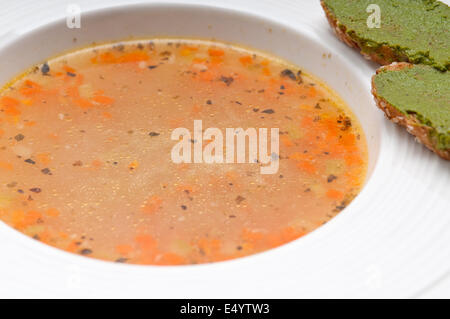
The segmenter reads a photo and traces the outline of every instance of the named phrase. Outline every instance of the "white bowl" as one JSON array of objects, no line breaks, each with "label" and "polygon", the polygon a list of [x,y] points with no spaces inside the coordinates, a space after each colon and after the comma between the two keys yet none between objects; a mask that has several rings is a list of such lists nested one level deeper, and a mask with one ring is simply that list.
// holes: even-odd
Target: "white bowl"
[{"label": "white bowl", "polygon": [[[38,243],[0,222],[0,255],[4,257],[0,266],[0,296],[107,297],[210,298],[221,297],[285,297],[410,296],[417,293],[447,271],[450,252],[446,245],[442,250],[438,244],[450,239],[448,235],[418,237],[411,230],[425,216],[423,209],[442,213],[450,207],[446,190],[439,190],[437,185],[448,186],[448,169],[442,161],[411,141],[403,131],[394,128],[374,105],[370,90],[369,79],[374,66],[362,61],[358,55],[335,40],[327,27],[320,29],[311,26],[307,19],[291,27],[280,22],[282,17],[274,15],[270,18],[247,12],[200,5],[178,4],[141,4],[98,10],[82,13],[82,29],[68,29],[63,19],[50,23],[19,36],[9,37],[0,49],[0,61],[9,61],[1,65],[0,82],[4,83],[30,66],[56,54],[95,42],[136,38],[169,36],[211,38],[244,45],[273,53],[290,61],[323,80],[345,100],[359,119],[365,132],[369,148],[369,170],[365,188],[348,207],[327,224],[300,239],[273,250],[243,258],[219,263],[176,267],[128,265],[109,263],[72,254]],[[432,265],[416,253],[416,249],[427,249],[424,255],[434,254]],[[423,200],[424,195],[431,196],[420,183],[438,192],[436,196]],[[442,218],[431,213],[434,222],[449,223],[449,217]],[[433,167],[427,172],[421,167],[426,164]],[[408,170],[416,168],[416,175],[408,174]],[[425,271],[429,275],[420,277]]]}]

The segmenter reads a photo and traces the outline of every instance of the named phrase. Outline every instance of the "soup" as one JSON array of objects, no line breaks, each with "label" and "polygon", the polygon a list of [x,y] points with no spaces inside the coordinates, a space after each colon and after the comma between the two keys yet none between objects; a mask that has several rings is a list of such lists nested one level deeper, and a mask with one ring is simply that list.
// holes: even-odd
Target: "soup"
[{"label": "soup", "polygon": [[[80,255],[123,263],[161,265],[198,264],[232,259],[268,250],[299,238],[327,222],[346,207],[359,192],[364,182],[367,164],[366,141],[358,121],[344,103],[323,83],[283,60],[265,53],[225,43],[184,39],[148,39],[96,45],[59,56],[35,67],[5,86],[0,94],[0,219],[15,229],[43,243]],[[245,164],[234,155],[227,160],[214,157],[213,162],[192,160],[195,154],[206,150],[220,135],[204,137],[208,127],[222,132],[251,129],[260,134],[263,127],[269,130],[266,148],[257,147],[259,155],[251,159],[251,136],[244,137]],[[174,137],[174,131],[181,128],[193,132],[187,142],[192,149],[181,161],[173,160],[174,148],[185,137]],[[228,143],[222,140],[211,154],[218,156]],[[261,173],[270,164],[275,164],[270,172]],[[260,161],[264,152],[270,163]],[[274,151],[270,148],[277,142],[280,146]],[[193,128],[201,120],[202,127]]]}]

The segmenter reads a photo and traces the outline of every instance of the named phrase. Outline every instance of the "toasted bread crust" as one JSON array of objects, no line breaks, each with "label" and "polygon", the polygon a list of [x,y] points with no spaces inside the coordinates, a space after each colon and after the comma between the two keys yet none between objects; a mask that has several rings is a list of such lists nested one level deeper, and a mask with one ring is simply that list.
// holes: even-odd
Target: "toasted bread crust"
[{"label": "toasted bread crust", "polygon": [[405,62],[409,62],[408,57],[404,55],[400,55],[390,47],[384,44],[379,47],[378,50],[372,53],[367,53],[362,51],[361,46],[357,41],[358,40],[352,38],[348,35],[346,26],[340,23],[334,14],[330,11],[326,5],[323,0],[321,0],[321,4],[326,15],[328,21],[335,33],[338,38],[349,46],[359,51],[366,59],[371,60],[382,65],[387,65],[393,62],[397,62],[401,61]]},{"label": "toasted bread crust", "polygon": [[[402,113],[398,109],[394,107],[386,100],[378,95],[374,81],[375,75],[372,78],[372,93],[375,99],[377,106],[385,113],[387,118],[399,125],[405,127],[408,132],[416,137],[417,140],[423,144],[429,149],[437,154],[441,157],[447,160],[450,160],[450,149],[442,150],[436,148],[430,137],[430,133],[432,128],[419,122],[415,116]],[[382,67],[377,70],[377,74],[385,70],[393,71],[397,71],[408,67],[412,67],[413,65],[409,63],[401,62],[397,63],[395,62],[390,65]]]}]

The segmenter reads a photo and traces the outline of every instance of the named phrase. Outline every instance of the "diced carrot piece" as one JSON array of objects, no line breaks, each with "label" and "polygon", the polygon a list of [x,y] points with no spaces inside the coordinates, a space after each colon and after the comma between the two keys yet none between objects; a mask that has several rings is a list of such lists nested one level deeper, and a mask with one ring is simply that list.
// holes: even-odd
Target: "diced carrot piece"
[{"label": "diced carrot piece", "polygon": [[352,133],[348,133],[343,135],[339,142],[342,146],[346,147],[346,148],[355,146],[357,139],[356,141],[356,136]]},{"label": "diced carrot piece", "polygon": [[63,232],[59,232],[58,235],[59,237],[63,239],[67,239],[69,236],[67,233]]},{"label": "diced carrot piece", "polygon": [[272,73],[271,72],[269,68],[267,67],[263,67],[265,68],[262,68],[263,75],[267,76],[271,76]]},{"label": "diced carrot piece", "polygon": [[185,48],[190,50],[191,51],[198,51],[198,47],[192,46],[186,46]]},{"label": "diced carrot piece", "polygon": [[53,217],[57,217],[61,214],[60,213],[57,209],[53,208],[51,208],[47,210],[46,213],[48,216]]},{"label": "diced carrot piece", "polygon": [[36,154],[36,159],[41,163],[45,165],[50,163],[51,159],[50,161],[50,154],[48,153],[40,153]]},{"label": "diced carrot piece", "polygon": [[24,83],[24,87],[23,85],[19,90],[20,93],[25,96],[30,96],[34,95],[38,93],[42,90],[41,86],[37,83],[30,80],[26,80]]},{"label": "diced carrot piece", "polygon": [[143,212],[147,214],[152,214],[156,212],[161,207],[162,203],[163,202],[161,198],[155,195],[154,195],[148,199],[142,209]]},{"label": "diced carrot piece", "polygon": [[180,52],[180,55],[183,56],[187,56],[191,55],[192,51],[191,50],[187,48],[183,48]]},{"label": "diced carrot piece", "polygon": [[34,88],[41,88],[41,86],[37,83],[33,81],[26,79],[28,80],[25,80],[24,84],[29,87]]},{"label": "diced carrot piece", "polygon": [[312,98],[316,97],[317,93],[317,90],[312,86],[311,86],[308,91],[308,96]]},{"label": "diced carrot piece", "polygon": [[214,256],[218,254],[220,250],[221,245],[221,241],[217,239],[211,239],[203,238],[199,240],[198,245],[199,248],[205,255],[210,256]]},{"label": "diced carrot piece", "polygon": [[77,98],[79,99],[74,99],[74,103],[80,107],[84,109],[88,108],[93,107],[92,101],[91,103],[88,99],[81,98]]},{"label": "diced carrot piece", "polygon": [[211,62],[212,66],[216,66],[222,63],[224,62],[222,61],[224,61],[222,57],[213,56],[212,58],[211,56]]},{"label": "diced carrot piece", "polygon": [[70,86],[65,89],[66,94],[71,97],[74,98],[79,98],[80,94],[79,96],[79,91],[77,86]]},{"label": "diced carrot piece", "polygon": [[291,147],[295,145],[294,144],[291,140],[288,135],[282,135],[280,139],[281,139],[282,144],[287,147]]},{"label": "diced carrot piece", "polygon": [[103,114],[102,114],[104,118],[111,119],[112,118],[112,114],[108,112],[103,112]]},{"label": "diced carrot piece", "polygon": [[140,249],[145,250],[155,250],[157,246],[157,242],[154,240],[152,236],[144,234],[143,234],[135,237],[135,242],[139,245]]},{"label": "diced carrot piece", "polygon": [[304,232],[300,231],[297,230],[292,227],[288,226],[288,227],[282,229],[282,230],[275,233],[267,236],[267,245],[268,245],[273,248],[294,240],[304,235]]},{"label": "diced carrot piece", "polygon": [[93,161],[92,162],[92,167],[96,169],[98,169],[104,164],[99,160],[95,160]]},{"label": "diced carrot piece", "polygon": [[23,211],[19,210],[14,210],[11,216],[11,220],[12,224],[16,227],[22,223],[25,217],[25,213]]},{"label": "diced carrot piece", "polygon": [[215,76],[215,73],[209,70],[200,73],[198,79],[200,79],[202,81],[210,82],[214,80]]},{"label": "diced carrot piece", "polygon": [[197,114],[201,111],[201,106],[200,106],[196,104],[192,107],[192,113]]},{"label": "diced carrot piece", "polygon": [[253,63],[253,59],[252,56],[248,55],[244,56],[243,56],[239,58],[240,63],[245,66],[247,66]]},{"label": "diced carrot piece", "polygon": [[95,102],[99,104],[106,105],[110,105],[114,103],[114,99],[106,96],[98,95],[99,96],[95,96],[91,99]]},{"label": "diced carrot piece", "polygon": [[114,63],[116,62],[116,58],[113,53],[109,52],[105,52],[105,53],[100,54],[99,58],[101,63]]},{"label": "diced carrot piece", "polygon": [[11,116],[17,116],[21,114],[20,110],[17,109],[17,106],[21,103],[17,99],[6,96],[5,96],[1,98],[0,102],[4,107],[4,111],[6,115]]},{"label": "diced carrot piece", "polygon": [[303,104],[298,107],[302,110],[308,110],[308,111],[312,110],[313,106],[312,108],[312,105],[307,104]]},{"label": "diced carrot piece", "polygon": [[327,139],[329,139],[336,138],[339,134],[340,129],[339,128],[338,126],[335,118],[332,119],[330,118],[326,119],[323,119],[322,121],[322,125],[326,127],[325,128],[327,135]]},{"label": "diced carrot piece", "polygon": [[355,170],[357,171],[348,171],[344,174],[347,179],[348,179],[348,183],[353,187],[360,187],[362,183],[361,176],[363,174],[361,171]]},{"label": "diced carrot piece", "polygon": [[84,76],[82,74],[78,74],[76,78],[75,79],[75,84],[78,86],[82,85],[84,81]]},{"label": "diced carrot piece", "polygon": [[65,250],[69,252],[75,252],[78,248],[78,244],[76,240],[72,240],[68,246],[66,246]]},{"label": "diced carrot piece", "polygon": [[38,220],[42,218],[42,214],[37,211],[33,210],[26,212],[25,220],[24,221],[26,225],[29,225],[36,224]]},{"label": "diced carrot piece", "polygon": [[20,104],[19,100],[16,99],[8,96],[3,96],[0,101],[1,104],[6,107],[15,107],[19,105]]},{"label": "diced carrot piece", "polygon": [[130,52],[125,54],[121,56],[117,59],[117,62],[120,63],[136,62],[145,61],[149,60],[149,57],[147,53],[146,52],[138,51],[136,52]]},{"label": "diced carrot piece", "polygon": [[346,164],[347,165],[351,166],[352,165],[361,165],[364,163],[360,155],[358,154],[349,154],[344,157]]},{"label": "diced carrot piece", "polygon": [[171,128],[174,128],[179,127],[183,125],[184,119],[182,118],[172,118],[170,119],[169,120],[169,124]]},{"label": "diced carrot piece", "polygon": [[139,162],[135,160],[136,161],[131,162],[128,166],[128,167],[130,170],[134,170],[139,167]]},{"label": "diced carrot piece", "polygon": [[224,55],[224,51],[220,49],[218,49],[210,48],[208,51],[209,56],[215,56],[217,57],[222,56]]},{"label": "diced carrot piece", "polygon": [[49,136],[48,137],[53,140],[58,141],[59,137],[56,133],[51,133],[47,135]]},{"label": "diced carrot piece", "polygon": [[50,241],[51,235],[50,237],[50,232],[47,230],[44,231],[40,233],[39,234],[39,239],[41,242],[46,243],[48,244]]},{"label": "diced carrot piece", "polygon": [[344,196],[344,193],[338,190],[332,189],[331,189],[327,191],[326,196],[331,199],[338,200],[342,200]]},{"label": "diced carrot piece", "polygon": [[170,253],[170,252],[162,255],[158,261],[157,264],[162,265],[179,265],[184,264],[186,263],[185,258],[174,253]]},{"label": "diced carrot piece", "polygon": [[288,242],[296,239],[301,237],[306,233],[303,231],[301,231],[294,228],[294,227],[289,226],[287,227],[282,229],[281,234],[280,234],[284,242]]},{"label": "diced carrot piece", "polygon": [[8,106],[6,107],[5,107],[4,111],[6,115],[11,116],[19,116],[21,113],[22,112],[15,107],[13,106]]},{"label": "diced carrot piece", "polygon": [[314,159],[314,158],[311,154],[307,154],[298,152],[295,152],[289,156],[289,160],[290,159],[300,162],[301,161],[313,161]]},{"label": "diced carrot piece", "polygon": [[246,228],[244,228],[242,232],[242,237],[244,241],[254,244],[261,241],[264,237],[264,236],[261,232],[255,231],[250,230]]},{"label": "diced carrot piece", "polygon": [[303,118],[302,116],[301,122],[300,124],[302,128],[309,128],[313,125],[314,121],[313,117],[309,116],[304,116]]},{"label": "diced carrot piece", "polygon": [[130,245],[125,244],[121,245],[117,245],[116,247],[116,250],[120,255],[125,256],[129,254],[133,251],[133,247]]},{"label": "diced carrot piece", "polygon": [[31,127],[36,125],[36,122],[34,121],[27,121],[29,122],[25,122],[25,126]]},{"label": "diced carrot piece", "polygon": [[271,234],[267,235],[265,242],[265,244],[271,248],[274,248],[282,245],[285,243],[286,243],[281,236],[277,233],[273,234]]},{"label": "diced carrot piece", "polygon": [[307,172],[308,173],[312,174],[316,173],[317,169],[315,165],[308,161],[302,161],[298,163],[297,162],[297,167],[303,171]]},{"label": "diced carrot piece", "polygon": [[193,64],[204,64],[207,60],[204,58],[194,58],[192,61]]},{"label": "diced carrot piece", "polygon": [[31,99],[25,99],[20,102],[25,105],[30,106],[32,105],[34,101]]},{"label": "diced carrot piece", "polygon": [[13,165],[11,163],[7,162],[0,161],[0,169],[6,170],[8,171],[12,171],[13,169]]}]

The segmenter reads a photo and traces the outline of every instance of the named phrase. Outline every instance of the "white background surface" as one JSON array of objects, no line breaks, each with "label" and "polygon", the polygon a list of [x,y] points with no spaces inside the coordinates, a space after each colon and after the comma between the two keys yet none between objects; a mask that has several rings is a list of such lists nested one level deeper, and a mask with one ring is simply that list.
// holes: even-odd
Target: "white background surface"
[{"label": "white background surface", "polygon": [[[372,200],[367,207],[360,205],[361,214],[348,218],[342,218],[326,227],[337,232],[335,239],[336,243],[341,243],[342,257],[338,260],[322,258],[324,262],[335,263],[342,271],[339,276],[329,277],[329,291],[318,290],[302,291],[300,287],[296,287],[297,294],[285,294],[282,290],[273,292],[270,284],[262,290],[260,296],[278,297],[314,297],[318,296],[333,297],[358,296],[357,289],[361,289],[360,297],[450,297],[450,164],[438,158],[413,141],[409,135],[392,125],[387,125],[392,138],[385,145],[387,154],[383,154],[383,162],[379,164],[378,172],[382,171],[383,175],[374,176],[368,191],[373,192]],[[126,3],[149,2],[145,1],[118,1],[106,0],[90,1],[22,0],[10,1],[0,0],[0,46],[2,41],[2,34],[26,32],[44,21],[54,20],[65,16],[67,3],[76,3],[84,10]],[[183,1],[193,3],[214,4],[253,12],[262,16],[275,17],[287,24],[295,26],[301,21],[325,32],[331,32],[317,0],[297,0],[213,1]],[[19,272],[28,270],[20,256],[9,257],[2,254],[0,263],[8,263],[10,267],[0,264],[0,297],[20,296],[20,286],[30,296],[36,296],[37,292],[28,286],[27,277]],[[367,82],[375,69],[355,54],[354,67],[367,70]],[[308,241],[326,239],[326,231],[322,231],[301,243],[308,246]],[[240,270],[235,262],[217,267],[217,271]],[[224,290],[227,297],[252,297],[241,293],[237,287],[236,291]],[[56,291],[45,291],[45,278],[40,278],[42,296],[54,296]],[[66,271],[74,276],[75,287],[78,273],[83,274],[85,269],[75,267]],[[353,54],[350,49],[338,43],[339,52]],[[90,286],[86,296],[98,296],[94,287]],[[11,244],[3,241],[0,233],[0,247]],[[344,228],[350,232],[344,235],[338,232]],[[196,293],[185,297],[208,296]],[[81,292],[76,290],[71,296],[80,296]],[[354,291],[340,294],[339,291],[349,291],[347,285]],[[311,280],[321,281],[311,273]],[[174,296],[183,297],[182,293],[174,292]],[[165,297],[170,296],[168,291],[161,294]],[[359,277],[359,285],[352,281]],[[207,283],[198,283],[207,289]],[[354,221],[355,229],[348,225]],[[212,294],[211,297],[225,295]],[[264,262],[264,257],[258,257]]]}]

